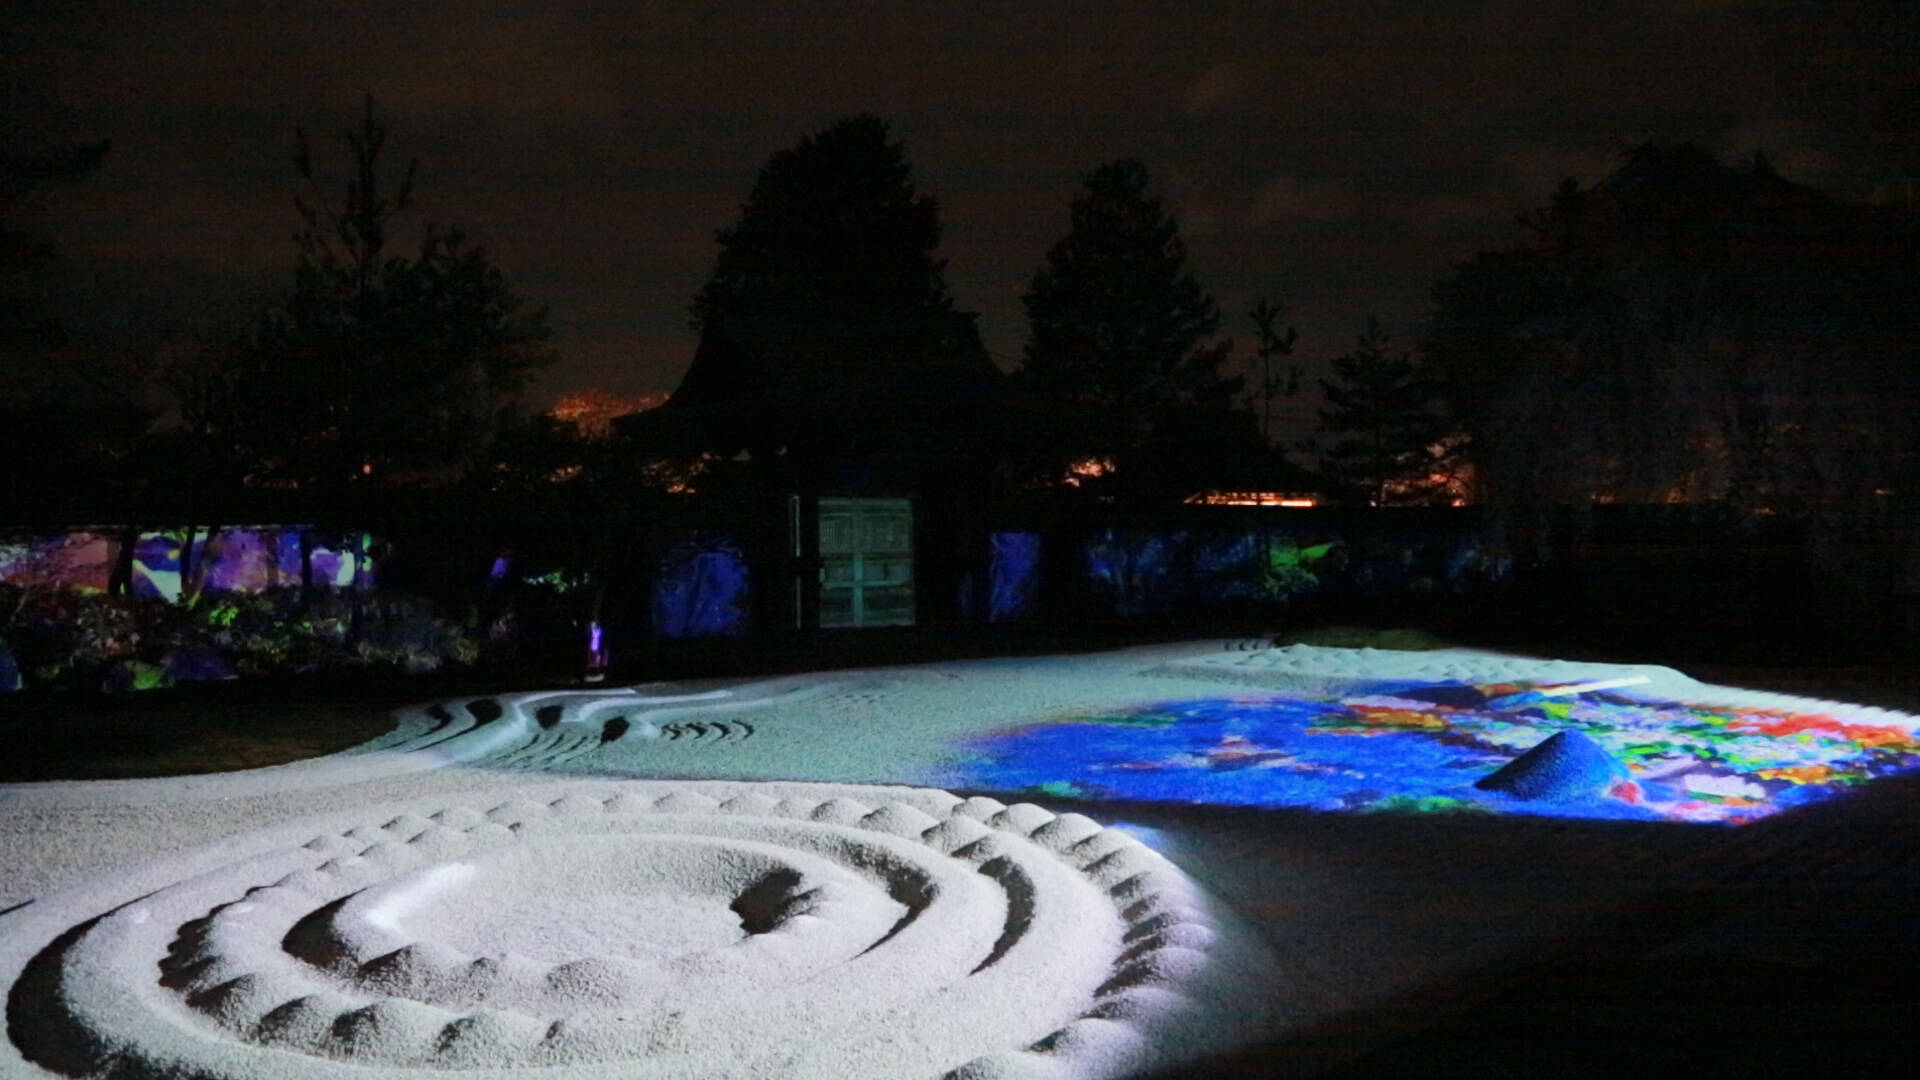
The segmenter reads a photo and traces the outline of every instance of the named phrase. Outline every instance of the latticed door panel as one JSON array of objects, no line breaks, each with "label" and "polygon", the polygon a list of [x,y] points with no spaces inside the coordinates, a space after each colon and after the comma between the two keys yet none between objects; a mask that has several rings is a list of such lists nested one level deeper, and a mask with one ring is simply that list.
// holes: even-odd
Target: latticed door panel
[{"label": "latticed door panel", "polygon": [[913,583],[912,506],[906,499],[822,498],[819,505],[820,589],[820,626],[847,627],[910,625],[914,622]]}]

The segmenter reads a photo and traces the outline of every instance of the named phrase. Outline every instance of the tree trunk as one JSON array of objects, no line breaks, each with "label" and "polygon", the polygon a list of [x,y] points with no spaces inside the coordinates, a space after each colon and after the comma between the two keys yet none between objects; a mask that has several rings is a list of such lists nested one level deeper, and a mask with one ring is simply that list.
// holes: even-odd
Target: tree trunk
[{"label": "tree trunk", "polygon": [[301,607],[303,611],[310,607],[315,597],[312,559],[313,537],[312,528],[302,527],[298,538],[300,553],[301,595]]},{"label": "tree trunk", "polygon": [[114,565],[109,578],[108,595],[124,597],[130,593],[132,569],[140,534],[138,527],[128,527],[122,531],[120,548],[115,554]]},{"label": "tree trunk", "polygon": [[179,570],[179,590],[176,602],[181,607],[193,607],[198,597],[198,590],[193,583],[193,572],[195,568],[194,551],[194,543],[198,530],[197,526],[189,525],[186,529],[178,560]]}]

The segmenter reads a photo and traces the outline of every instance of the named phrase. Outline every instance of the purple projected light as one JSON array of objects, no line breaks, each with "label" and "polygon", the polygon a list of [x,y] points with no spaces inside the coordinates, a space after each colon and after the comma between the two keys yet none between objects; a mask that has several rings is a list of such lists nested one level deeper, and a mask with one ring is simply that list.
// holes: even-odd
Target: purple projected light
[{"label": "purple projected light", "polygon": [[587,652],[587,680],[596,682],[604,679],[606,670],[609,665],[609,657],[606,649],[602,624],[598,620],[589,622]]},{"label": "purple projected light", "polygon": [[206,588],[212,592],[229,592],[252,593],[265,591],[279,585],[279,567],[274,548],[270,546],[261,531],[253,529],[225,529],[215,534],[208,542],[209,562],[205,564]]},{"label": "purple projected light", "polygon": [[[131,596],[177,603],[190,592],[252,594],[302,586],[300,540],[304,526],[263,526],[192,530],[191,560],[185,558],[189,530],[185,527],[138,532],[134,540],[128,587]],[[46,588],[62,588],[85,592],[105,592],[123,543],[115,534],[75,531],[57,535],[0,543],[0,581]],[[313,584],[323,588],[347,589],[373,584],[372,560],[362,554],[370,544],[368,536],[349,535],[337,550],[314,543],[309,552]]]}]

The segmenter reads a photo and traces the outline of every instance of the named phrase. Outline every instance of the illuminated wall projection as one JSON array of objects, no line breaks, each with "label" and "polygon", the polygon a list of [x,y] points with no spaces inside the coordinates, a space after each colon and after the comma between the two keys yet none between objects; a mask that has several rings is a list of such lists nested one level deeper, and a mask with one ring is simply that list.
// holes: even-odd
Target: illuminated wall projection
[{"label": "illuminated wall projection", "polygon": [[65,587],[84,592],[104,592],[109,584],[117,547],[108,534],[80,531],[50,536],[0,540],[0,581],[24,587],[43,588]]},{"label": "illuminated wall projection", "polygon": [[989,538],[989,622],[1008,622],[1029,618],[1035,615],[1041,545],[1041,534],[1030,532],[993,532]]},{"label": "illuminated wall projection", "polygon": [[1825,714],[1709,706],[1637,697],[1626,691],[1504,684],[1380,683],[1338,698],[1263,695],[1166,703],[1118,714],[1062,717],[968,741],[965,762],[939,778],[944,786],[1076,798],[1295,807],[1355,811],[1393,810],[1501,812],[1574,817],[1740,823],[1821,799],[1879,776],[1920,767],[1920,739],[1910,725],[1850,723]]},{"label": "illuminated wall projection", "polygon": [[1187,573],[1192,561],[1187,548],[1194,542],[1191,534],[1178,531],[1169,533],[1108,529],[1095,534],[1084,548],[1085,570],[1093,597],[1124,617],[1160,614],[1170,609],[1192,593]]},{"label": "illuminated wall projection", "polygon": [[673,546],[660,559],[653,597],[653,631],[661,637],[678,638],[746,635],[750,629],[749,569],[744,551],[733,537],[701,534]]},{"label": "illuminated wall projection", "polygon": [[[213,593],[258,593],[301,586],[300,527],[269,526],[195,531],[191,564],[194,583],[201,591]],[[101,532],[79,531],[0,544],[0,582],[98,592],[106,591],[122,543],[117,535]],[[135,540],[128,590],[133,596],[179,602],[186,590],[180,574],[187,529],[142,531]],[[318,587],[343,589],[372,584],[373,561],[361,554],[372,545],[369,537],[350,535],[312,541],[311,562],[314,582]]]},{"label": "illuminated wall projection", "polygon": [[[200,590],[213,593],[260,593],[301,587],[300,528],[262,527],[195,531],[191,564],[193,577]],[[131,586],[133,594],[177,602],[182,596],[181,565],[187,530],[141,532],[135,549]],[[372,545],[369,537],[351,535],[326,541],[317,537],[311,541],[312,582],[319,588],[348,589],[372,582],[372,560],[360,554]]]},{"label": "illuminated wall projection", "polygon": [[1303,596],[1349,594],[1373,598],[1441,592],[1462,592],[1505,577],[1505,566],[1487,556],[1478,537],[1413,532],[1349,536],[1325,525],[1297,524],[1253,531],[1143,530],[1106,529],[1092,535],[1083,546],[1083,567],[1092,597],[1120,616],[1143,616],[1237,600],[1283,602]]},{"label": "illuminated wall projection", "polygon": [[182,588],[180,576],[183,541],[182,536],[156,532],[145,532],[137,538],[132,564],[129,590],[135,596],[150,599],[160,599],[171,603],[179,601]]}]

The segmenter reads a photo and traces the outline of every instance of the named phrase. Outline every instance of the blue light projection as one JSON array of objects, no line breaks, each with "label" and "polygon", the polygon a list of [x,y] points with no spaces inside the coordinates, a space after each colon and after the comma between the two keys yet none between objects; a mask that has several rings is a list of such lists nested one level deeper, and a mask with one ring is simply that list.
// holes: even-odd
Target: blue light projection
[{"label": "blue light projection", "polygon": [[673,546],[661,558],[653,596],[653,620],[655,633],[663,637],[675,638],[746,635],[750,628],[749,570],[745,553],[732,537],[702,534]]},{"label": "blue light projection", "polygon": [[1033,532],[995,532],[990,535],[989,568],[989,622],[1009,622],[1031,617],[1035,612],[1035,600],[1038,582],[1041,536]]},{"label": "blue light projection", "polygon": [[[1563,686],[1381,683],[1338,697],[1263,695],[1169,702],[1110,714],[1065,716],[970,739],[959,746],[962,761],[932,779],[943,786],[1084,799],[1300,807],[1334,811],[1441,810],[1738,824],[1829,797],[1837,790],[1920,765],[1920,739],[1911,725],[1851,723],[1826,714],[1700,705],[1641,697],[1620,691],[1571,693]],[[1562,732],[1577,733],[1549,769],[1578,769],[1582,783],[1480,783]]]},{"label": "blue light projection", "polygon": [[1094,596],[1106,602],[1117,615],[1134,616],[1162,613],[1185,591],[1176,577],[1175,562],[1169,555],[1185,533],[1163,534],[1107,529],[1095,535],[1085,547],[1085,569]]},{"label": "blue light projection", "polygon": [[135,546],[129,588],[134,596],[150,599],[161,599],[170,603],[179,601],[182,589],[180,576],[182,540],[178,536],[154,532],[140,534]]},{"label": "blue light projection", "polygon": [[1373,598],[1436,593],[1461,593],[1508,576],[1508,566],[1487,554],[1479,537],[1471,534],[1424,533],[1417,530],[1349,536],[1332,525],[1305,523],[1243,531],[1102,529],[1087,538],[1082,547],[1083,569],[1092,596],[1122,617],[1155,616],[1179,609],[1243,600],[1283,603],[1302,597],[1349,594]]}]

